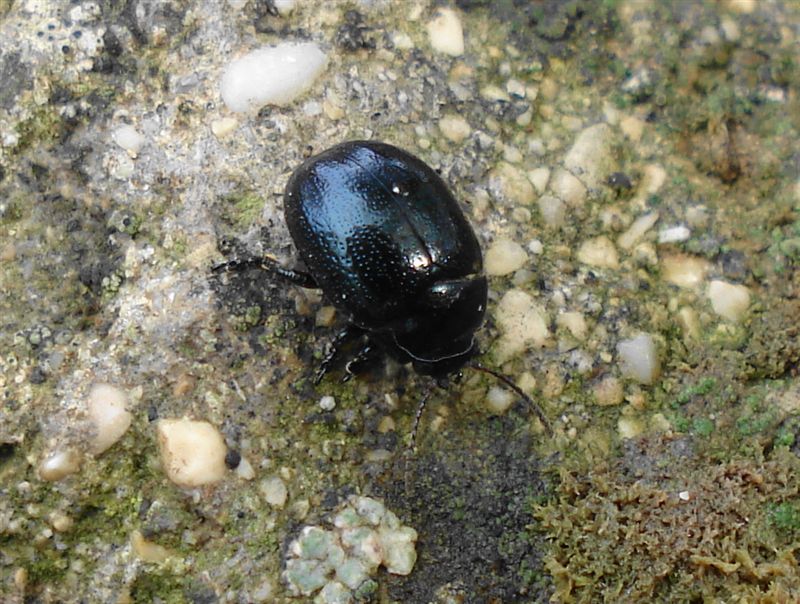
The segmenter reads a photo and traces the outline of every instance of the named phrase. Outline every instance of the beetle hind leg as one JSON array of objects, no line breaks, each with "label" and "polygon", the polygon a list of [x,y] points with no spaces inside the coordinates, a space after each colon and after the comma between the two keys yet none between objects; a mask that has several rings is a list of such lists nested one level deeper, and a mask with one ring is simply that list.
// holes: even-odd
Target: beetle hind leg
[{"label": "beetle hind leg", "polygon": [[327,352],[315,374],[314,381],[314,385],[319,384],[334,364],[339,356],[341,349],[348,343],[364,335],[363,330],[352,325],[347,325],[330,341]]}]

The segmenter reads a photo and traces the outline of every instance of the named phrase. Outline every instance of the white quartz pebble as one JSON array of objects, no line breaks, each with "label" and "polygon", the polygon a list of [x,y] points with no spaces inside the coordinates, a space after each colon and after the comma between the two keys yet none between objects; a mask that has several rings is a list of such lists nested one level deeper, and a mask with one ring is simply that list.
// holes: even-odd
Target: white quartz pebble
[{"label": "white quartz pebble", "polygon": [[324,69],[327,63],[327,57],[315,42],[291,43],[286,42],[273,47],[260,48],[232,62],[226,69],[222,77],[220,87],[222,98],[230,110],[237,112],[245,112],[257,109],[267,104],[286,105],[293,101],[310,88],[316,78]]},{"label": "white quartz pebble", "polygon": [[127,151],[131,157],[136,157],[146,141],[145,137],[141,134],[131,125],[123,125],[115,129],[112,134],[112,138],[117,145]]},{"label": "white quartz pebble", "polygon": [[617,351],[620,359],[622,375],[643,384],[652,384],[658,376],[660,369],[658,354],[655,342],[651,335],[643,333],[629,339],[620,341],[617,346]]}]

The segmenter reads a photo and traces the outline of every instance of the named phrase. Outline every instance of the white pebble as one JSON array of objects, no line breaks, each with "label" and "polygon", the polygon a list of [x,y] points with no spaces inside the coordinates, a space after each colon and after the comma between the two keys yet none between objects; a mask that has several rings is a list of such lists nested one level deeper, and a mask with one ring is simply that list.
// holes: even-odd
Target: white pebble
[{"label": "white pebble", "polygon": [[689,228],[683,225],[664,228],[659,231],[658,240],[659,244],[679,242],[688,240],[691,235]]},{"label": "white pebble", "polygon": [[211,130],[216,138],[222,138],[234,131],[238,123],[236,119],[232,117],[227,117],[211,121]]},{"label": "white pebble", "polygon": [[550,176],[550,170],[546,167],[541,167],[528,171],[528,177],[535,189],[537,193],[542,194],[546,189]]},{"label": "white pebble", "polygon": [[565,167],[581,180],[587,187],[594,188],[598,187],[613,170],[614,160],[612,149],[612,130],[606,123],[600,123],[584,129],[578,136],[570,149],[565,156],[564,161]]},{"label": "white pebble", "polygon": [[548,195],[541,196],[537,202],[545,225],[551,228],[558,228],[564,225],[566,215],[566,208],[564,202],[560,199],[556,197]]},{"label": "white pebble", "polygon": [[549,185],[550,190],[554,195],[562,200],[569,205],[575,207],[579,207],[583,205],[587,196],[587,190],[581,181],[572,174],[562,168],[558,168],[554,172]]},{"label": "white pebble", "polygon": [[285,484],[281,478],[276,475],[266,479],[261,483],[260,488],[262,494],[267,502],[271,505],[278,508],[284,508],[288,495],[288,491]]},{"label": "white pebble", "polygon": [[638,217],[622,235],[618,238],[617,242],[620,247],[625,250],[630,250],[655,224],[659,218],[659,212],[651,212]]},{"label": "white pebble", "polygon": [[427,24],[427,30],[431,46],[435,51],[452,56],[461,56],[464,52],[464,39],[462,23],[458,15],[454,10],[447,8],[440,8],[435,14],[433,19]]},{"label": "white pebble", "polygon": [[296,0],[274,0],[273,4],[275,8],[281,16],[285,16],[291,13],[295,9],[296,5]]},{"label": "white pebble", "polygon": [[547,342],[550,335],[544,310],[535,302],[531,296],[522,290],[512,289],[505,294],[498,305],[495,316],[499,328],[502,334],[495,347],[494,355],[498,362],[503,363],[529,346],[544,346]]},{"label": "white pebble", "polygon": [[515,399],[515,396],[510,391],[496,385],[490,387],[486,396],[486,403],[489,410],[493,413],[498,414],[502,414],[511,406]]},{"label": "white pebble", "polygon": [[117,145],[127,151],[131,157],[136,157],[147,139],[141,134],[131,125],[123,125],[115,129],[112,134],[112,138]]},{"label": "white pebble", "polygon": [[241,457],[240,461],[235,471],[236,471],[237,476],[245,480],[252,480],[255,476],[255,471],[251,463],[245,457]]},{"label": "white pebble", "polygon": [[617,345],[617,351],[620,359],[622,375],[643,384],[652,384],[659,375],[660,366],[656,344],[651,335],[643,333],[633,338],[621,341]]},{"label": "white pebble", "polygon": [[714,280],[710,282],[707,293],[712,305],[713,311],[726,320],[733,322],[738,322],[745,314],[750,304],[750,295],[749,290],[746,286],[733,284],[720,280]]},{"label": "white pebble", "polygon": [[80,467],[81,459],[80,454],[72,448],[60,448],[47,455],[44,460],[40,463],[38,468],[40,477],[44,480],[49,481],[58,481],[78,471]]},{"label": "white pebble", "polygon": [[222,97],[228,108],[235,112],[245,112],[257,109],[267,104],[286,105],[293,101],[310,88],[327,64],[327,57],[315,43],[283,43],[273,47],[260,48],[232,62],[226,69],[222,77],[220,87]]},{"label": "white pebble", "polygon": [[529,205],[534,201],[535,197],[533,186],[527,176],[522,170],[507,162],[501,161],[489,175],[489,185],[494,195],[502,201],[507,201],[514,205]]},{"label": "white pebble", "polygon": [[96,384],[91,390],[88,397],[87,406],[89,419],[93,425],[94,431],[90,445],[92,453],[97,455],[105,451],[120,439],[131,425],[133,415],[126,409],[127,403],[127,395],[122,389],[106,384]]},{"label": "white pebble", "polygon": [[560,327],[566,328],[576,339],[581,341],[585,339],[588,331],[586,321],[582,313],[574,311],[572,312],[565,312],[558,315],[556,319],[556,323]]},{"label": "white pebble", "polygon": [[493,243],[491,247],[487,250],[485,258],[485,270],[487,275],[492,276],[497,276],[506,275],[522,268],[528,259],[527,254],[522,246],[512,240],[506,239],[499,239]]},{"label": "white pebble", "polygon": [[334,409],[336,405],[335,397],[328,395],[321,397],[319,404],[320,408],[326,411],[330,411]]},{"label": "white pebble", "polygon": [[606,268],[615,269],[619,267],[619,262],[618,255],[613,243],[606,236],[601,236],[586,241],[582,244],[577,253],[577,259],[581,263],[600,268]]},{"label": "white pebble", "polygon": [[177,485],[185,487],[194,487],[216,482],[222,479],[226,473],[225,458],[227,450],[222,436],[214,426],[207,422],[184,419],[165,419],[159,420],[157,428],[162,465],[169,479]]}]

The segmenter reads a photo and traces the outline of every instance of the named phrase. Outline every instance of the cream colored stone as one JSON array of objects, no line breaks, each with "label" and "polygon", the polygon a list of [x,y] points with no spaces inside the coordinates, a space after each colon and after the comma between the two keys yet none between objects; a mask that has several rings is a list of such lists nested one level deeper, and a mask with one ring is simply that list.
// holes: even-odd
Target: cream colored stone
[{"label": "cream colored stone", "polygon": [[486,405],[490,412],[499,415],[503,414],[513,403],[516,397],[513,393],[506,389],[495,385],[489,388],[486,397]]},{"label": "cream colored stone", "polygon": [[512,289],[505,294],[498,305],[495,315],[497,323],[502,335],[495,346],[494,355],[498,362],[504,362],[531,346],[544,346],[548,342],[550,335],[545,313],[541,306],[535,302],[531,296],[524,291]]},{"label": "cream colored stone", "polygon": [[711,302],[714,312],[725,319],[732,322],[737,322],[742,319],[750,305],[750,294],[749,290],[746,286],[733,284],[720,280],[714,280],[710,282],[707,292],[707,295]]},{"label": "cream colored stone", "polygon": [[635,418],[622,416],[618,419],[618,431],[621,438],[626,439],[634,438],[640,435],[644,430],[644,426],[641,421]]},{"label": "cream colored stone", "polygon": [[613,172],[615,161],[612,151],[612,141],[613,135],[610,127],[603,122],[589,127],[580,132],[564,159],[564,166],[584,183],[588,188],[595,188],[600,186],[609,174]]},{"label": "cream colored stone", "polygon": [[140,531],[134,530],[131,534],[130,540],[131,544],[131,548],[135,556],[146,562],[155,563],[162,562],[170,557],[171,553],[167,548],[152,542],[146,540]]},{"label": "cream colored stone", "polygon": [[542,219],[546,226],[553,229],[557,229],[564,225],[566,218],[566,205],[562,200],[554,196],[548,195],[543,195],[537,202]]},{"label": "cream colored stone", "polygon": [[502,276],[513,272],[523,267],[528,260],[527,254],[523,247],[511,240],[507,239],[499,239],[490,246],[486,253],[484,263],[484,268],[487,275],[492,276]]},{"label": "cream colored stone", "polygon": [[698,314],[696,310],[690,307],[683,306],[679,309],[677,314],[679,323],[682,329],[685,338],[695,340],[699,339],[701,334],[701,328]]},{"label": "cream colored stone", "polygon": [[549,188],[552,193],[569,205],[575,207],[579,207],[583,205],[587,196],[587,190],[581,181],[568,171],[561,168],[557,168],[550,179]]},{"label": "cream colored stone", "polygon": [[642,136],[645,125],[645,121],[633,116],[627,116],[622,118],[619,125],[623,135],[634,143],[638,143]]},{"label": "cream colored stone", "polygon": [[526,174],[522,170],[507,162],[499,162],[495,169],[490,173],[489,178],[490,188],[504,201],[508,201],[515,205],[530,205],[535,199],[535,193],[532,185]]},{"label": "cream colored stone", "polygon": [[95,384],[90,391],[87,403],[88,416],[93,426],[93,433],[91,438],[90,447],[92,453],[98,455],[107,450],[123,436],[130,426],[132,421],[132,415],[127,409],[127,394],[122,389],[106,384]]},{"label": "cream colored stone", "polygon": [[629,250],[635,246],[639,241],[655,224],[658,220],[659,216],[659,212],[650,212],[637,218],[625,232],[618,238],[617,242],[620,247],[625,250]]},{"label": "cream colored stone", "polygon": [[689,289],[697,287],[703,283],[710,266],[707,261],[701,258],[682,254],[665,255],[661,260],[662,269],[661,274],[662,279],[679,287]]},{"label": "cream colored stone", "polygon": [[471,134],[471,128],[468,122],[462,116],[454,115],[445,115],[440,119],[438,124],[441,131],[445,138],[453,143],[460,144]]},{"label": "cream colored stone", "polygon": [[47,455],[39,465],[38,470],[41,479],[47,481],[58,481],[76,472],[80,469],[81,461],[81,455],[75,449],[68,447],[62,447],[56,449]]},{"label": "cream colored stone", "polygon": [[272,506],[278,508],[284,508],[288,497],[288,491],[286,486],[282,479],[278,476],[273,476],[266,479],[261,483],[260,488],[262,494],[265,500]]},{"label": "cream colored stone", "polygon": [[427,25],[427,31],[431,46],[435,51],[452,56],[461,56],[464,52],[464,38],[462,22],[457,12],[449,8],[441,8],[436,11],[433,18]]},{"label": "cream colored stone", "polygon": [[224,117],[224,118],[213,120],[211,123],[211,130],[216,138],[222,138],[233,132],[238,124],[237,120],[232,117]]},{"label": "cream colored stone", "polygon": [[605,236],[601,236],[596,238],[585,241],[580,247],[576,256],[579,262],[599,268],[604,268],[617,269],[619,266],[619,258],[614,244]]},{"label": "cream colored stone", "polygon": [[195,487],[213,483],[222,479],[226,473],[225,460],[227,449],[219,431],[209,422],[184,419],[165,419],[159,420],[157,428],[162,465],[168,478],[177,485],[185,487]]},{"label": "cream colored stone", "polygon": [[559,314],[556,318],[556,324],[560,327],[566,328],[577,340],[581,341],[585,340],[588,330],[587,324],[584,315],[580,312],[572,311]]},{"label": "cream colored stone", "polygon": [[616,376],[608,376],[594,384],[593,391],[597,405],[602,406],[615,406],[621,404],[624,399],[624,391],[622,382]]},{"label": "cream colored stone", "polygon": [[550,176],[550,169],[546,167],[541,167],[528,171],[527,175],[530,181],[533,185],[536,193],[541,194],[546,190]]}]

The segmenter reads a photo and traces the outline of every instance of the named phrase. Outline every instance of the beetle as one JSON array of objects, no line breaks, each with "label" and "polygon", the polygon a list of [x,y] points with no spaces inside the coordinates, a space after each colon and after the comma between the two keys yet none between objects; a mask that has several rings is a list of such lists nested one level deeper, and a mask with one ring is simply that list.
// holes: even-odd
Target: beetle
[{"label": "beetle", "polygon": [[[290,175],[284,194],[285,221],[307,272],[283,268],[270,258],[230,261],[216,268],[263,267],[300,286],[321,289],[325,298],[347,317],[347,326],[336,336],[315,378],[318,383],[332,364],[342,344],[359,337],[363,343],[347,366],[347,378],[377,355],[386,354],[401,363],[411,363],[415,371],[443,383],[449,375],[457,373],[479,353],[474,334],[483,323],[487,302],[488,289],[479,242],[459,205],[440,176],[419,158],[394,146],[382,142],[357,140],[342,143],[309,158]],[[495,376],[528,401],[548,428],[541,410],[508,378],[475,362],[469,366]]]}]

